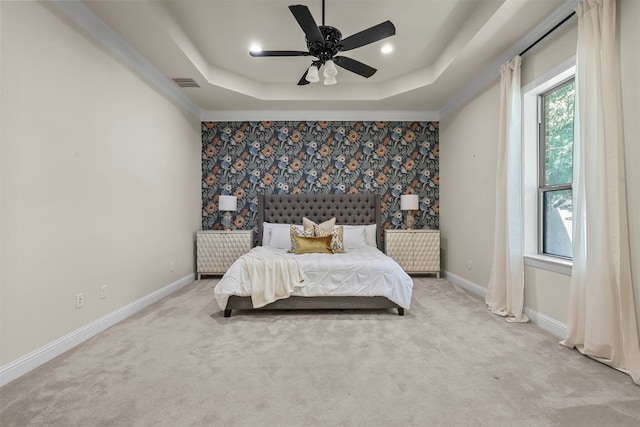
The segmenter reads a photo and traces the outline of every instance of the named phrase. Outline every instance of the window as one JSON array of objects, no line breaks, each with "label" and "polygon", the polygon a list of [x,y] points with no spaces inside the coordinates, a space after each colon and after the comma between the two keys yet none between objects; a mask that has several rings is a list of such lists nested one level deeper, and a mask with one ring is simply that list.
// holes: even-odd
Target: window
[{"label": "window", "polygon": [[539,161],[538,185],[539,189],[539,253],[571,259],[572,255],[572,193],[573,135],[575,92],[575,82],[573,78],[564,82],[539,96],[539,115],[538,119],[539,127],[538,135]]},{"label": "window", "polygon": [[575,58],[572,58],[522,88],[523,100],[523,204],[525,264],[567,275],[571,275],[572,245],[572,186],[573,164],[573,129],[575,105]]}]

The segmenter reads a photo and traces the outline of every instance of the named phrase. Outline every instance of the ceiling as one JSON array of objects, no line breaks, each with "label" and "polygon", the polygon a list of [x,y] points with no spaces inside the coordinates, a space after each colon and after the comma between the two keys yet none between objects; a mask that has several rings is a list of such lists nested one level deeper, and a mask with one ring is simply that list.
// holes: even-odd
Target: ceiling
[{"label": "ceiling", "polygon": [[[524,48],[567,15],[569,0],[326,0],[325,24],[338,28],[344,38],[388,19],[397,27],[395,36],[340,54],[352,58],[378,69],[377,73],[367,79],[340,68],[335,86],[324,86],[322,82],[298,87],[297,83],[312,61],[311,57],[250,57],[249,46],[258,42],[265,50],[306,50],[305,35],[287,6],[294,4],[306,4],[318,24],[322,24],[322,0],[193,0],[145,1],[93,0],[84,2],[86,12],[99,18],[173,84],[172,78],[192,78],[200,88],[178,88],[205,115],[218,111],[374,110],[440,112],[487,69],[493,78],[497,77],[499,64]],[[379,51],[385,43],[391,44],[394,50],[388,55]]]}]

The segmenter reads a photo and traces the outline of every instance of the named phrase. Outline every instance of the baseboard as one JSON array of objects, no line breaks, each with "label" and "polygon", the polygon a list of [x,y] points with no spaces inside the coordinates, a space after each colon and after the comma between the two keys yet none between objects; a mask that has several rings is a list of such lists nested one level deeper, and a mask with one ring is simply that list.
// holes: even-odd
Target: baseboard
[{"label": "baseboard", "polygon": [[530,309],[526,307],[524,309],[524,313],[530,318],[531,322],[560,339],[566,339],[568,332],[568,325],[558,321],[544,314]]},{"label": "baseboard", "polygon": [[[524,307],[524,313],[530,318],[531,322],[535,324],[542,329],[561,339],[566,338],[568,329],[567,325],[560,322],[544,314],[526,307]],[[445,278],[451,282],[470,292],[483,298],[486,298],[487,290],[486,288],[447,271],[445,271]]]},{"label": "baseboard", "polygon": [[12,381],[69,350],[121,321],[189,284],[195,281],[195,274],[192,273],[105,316],[70,333],[6,365],[0,367],[0,388]]},{"label": "baseboard", "polygon": [[483,298],[485,298],[487,293],[487,289],[468,280],[447,271],[445,271],[445,278],[457,285],[470,292]]}]

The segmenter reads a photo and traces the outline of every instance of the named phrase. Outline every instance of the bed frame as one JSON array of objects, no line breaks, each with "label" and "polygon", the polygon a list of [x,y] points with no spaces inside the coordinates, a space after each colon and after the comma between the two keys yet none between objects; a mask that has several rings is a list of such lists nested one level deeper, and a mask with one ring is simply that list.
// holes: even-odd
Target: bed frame
[{"label": "bed frame", "polygon": [[[374,194],[352,194],[348,195],[326,194],[302,195],[259,195],[258,226],[258,245],[262,245],[262,222],[292,224],[302,224],[302,218],[306,217],[318,223],[323,222],[334,217],[338,225],[365,225],[375,223],[377,227],[376,241],[378,249],[382,250],[382,241],[380,195]],[[279,300],[258,309],[253,308],[251,297],[230,296],[224,311],[224,317],[230,317],[232,310],[295,309],[397,309],[399,315],[404,315],[404,309],[398,305],[384,297],[308,297],[292,296],[288,298]]]}]

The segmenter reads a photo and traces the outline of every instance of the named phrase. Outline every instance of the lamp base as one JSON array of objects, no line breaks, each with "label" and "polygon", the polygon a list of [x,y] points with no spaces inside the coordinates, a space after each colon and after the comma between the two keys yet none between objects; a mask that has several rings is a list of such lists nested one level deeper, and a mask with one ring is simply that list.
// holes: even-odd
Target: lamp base
[{"label": "lamp base", "polygon": [[226,211],[221,221],[224,231],[231,231],[232,216],[230,212]]},{"label": "lamp base", "polygon": [[409,230],[413,230],[414,222],[415,224],[415,218],[412,213],[408,213],[405,220],[406,229]]}]

